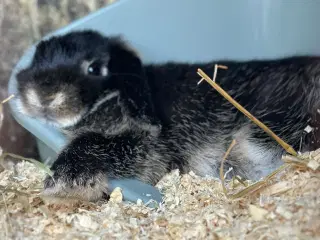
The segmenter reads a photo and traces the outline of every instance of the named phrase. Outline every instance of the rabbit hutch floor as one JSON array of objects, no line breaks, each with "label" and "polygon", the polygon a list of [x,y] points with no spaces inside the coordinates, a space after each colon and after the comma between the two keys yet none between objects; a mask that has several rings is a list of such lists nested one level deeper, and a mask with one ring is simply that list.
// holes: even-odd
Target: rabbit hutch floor
[{"label": "rabbit hutch floor", "polygon": [[[320,151],[312,152],[305,164],[299,163],[289,165],[266,184],[254,191],[242,191],[242,198],[232,198],[243,189],[251,189],[244,186],[247,182],[233,180],[222,184],[221,179],[203,178],[199,177],[192,173],[180,175],[178,171],[174,171],[164,177],[157,186],[164,194],[164,202],[154,209],[147,208],[139,200],[135,203],[130,204],[122,202],[121,189],[115,189],[108,202],[92,203],[62,201],[53,203],[47,199],[43,199],[38,195],[45,171],[34,164],[26,161],[20,161],[15,165],[6,169],[2,168],[0,174],[0,239],[151,239],[281,239],[320,239],[320,176],[319,165]],[[226,195],[222,186],[226,186]]]}]

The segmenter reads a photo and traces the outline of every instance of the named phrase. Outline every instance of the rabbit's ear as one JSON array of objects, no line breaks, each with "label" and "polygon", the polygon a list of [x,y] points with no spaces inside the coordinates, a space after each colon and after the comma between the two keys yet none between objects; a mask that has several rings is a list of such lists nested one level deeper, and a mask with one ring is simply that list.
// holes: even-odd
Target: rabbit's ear
[{"label": "rabbit's ear", "polygon": [[143,64],[136,51],[134,50],[121,39],[121,37],[115,37],[109,39],[110,48],[109,50],[110,56],[110,60],[108,66],[112,76],[114,76],[112,81],[117,87],[121,92],[123,101],[125,101],[128,108],[132,117],[145,120],[152,123],[156,123],[155,111],[151,99],[151,95],[147,77],[145,73]]},{"label": "rabbit's ear", "polygon": [[143,68],[141,60],[136,51],[119,36],[117,37],[113,37],[109,38],[109,53],[111,57],[109,64],[110,71],[116,74],[118,73],[125,74],[123,73],[130,74],[142,74]]}]

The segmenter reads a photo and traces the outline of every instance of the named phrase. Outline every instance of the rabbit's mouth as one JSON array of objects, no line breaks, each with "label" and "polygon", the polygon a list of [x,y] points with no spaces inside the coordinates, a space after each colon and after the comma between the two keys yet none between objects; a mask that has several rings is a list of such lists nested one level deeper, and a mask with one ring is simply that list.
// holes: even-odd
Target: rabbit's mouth
[{"label": "rabbit's mouth", "polygon": [[80,114],[69,116],[62,117],[58,118],[54,118],[51,120],[56,122],[56,126],[63,129],[64,128],[66,128],[71,127],[75,125],[82,119],[83,115],[81,112]]},{"label": "rabbit's mouth", "polygon": [[38,120],[39,120],[44,123],[52,126],[59,129],[63,129],[75,126],[82,118],[83,114],[81,114],[70,116],[58,117],[54,117],[51,115],[47,115],[43,114],[42,116],[33,117]]}]

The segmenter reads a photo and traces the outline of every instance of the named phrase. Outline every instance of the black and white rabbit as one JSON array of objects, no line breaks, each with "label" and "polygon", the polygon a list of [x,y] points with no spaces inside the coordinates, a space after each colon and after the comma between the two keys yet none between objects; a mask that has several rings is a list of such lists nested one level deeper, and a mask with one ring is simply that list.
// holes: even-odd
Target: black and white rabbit
[{"label": "black and white rabbit", "polygon": [[17,74],[20,111],[25,114],[53,124],[69,136],[70,141],[53,164],[54,178],[46,177],[44,194],[62,197],[76,197],[87,200],[99,200],[108,189],[108,179],[129,177],[139,179],[147,183],[155,184],[172,169],[179,168],[183,173],[193,170],[197,175],[218,177],[220,163],[233,138],[238,142],[227,159],[225,169],[232,167],[231,175],[236,174],[243,177],[256,180],[266,175],[282,164],[281,157],[285,150],[227,101],[208,84],[204,83],[196,85],[200,78],[197,74],[198,67],[211,75],[216,63],[227,65],[228,69],[219,71],[217,80],[220,86],[249,111],[268,126],[278,135],[295,148],[299,148],[304,129],[319,107],[320,93],[320,57],[291,57],[272,60],[228,61],[201,63],[180,63],[174,62],[150,65],[144,64],[135,52],[119,37],[106,37],[95,31],[86,30],[74,32],[42,41],[38,45],[31,65]]}]

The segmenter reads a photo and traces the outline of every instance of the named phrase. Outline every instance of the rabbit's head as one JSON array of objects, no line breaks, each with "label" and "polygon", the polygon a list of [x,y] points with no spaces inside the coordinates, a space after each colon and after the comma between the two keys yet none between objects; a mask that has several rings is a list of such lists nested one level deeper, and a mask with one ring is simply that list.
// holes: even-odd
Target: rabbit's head
[{"label": "rabbit's head", "polygon": [[120,37],[106,37],[95,31],[86,30],[73,32],[41,41],[37,46],[33,59],[29,67],[18,72],[17,77],[19,103],[21,112],[30,116],[47,121],[61,128],[71,126],[77,123],[94,105],[98,100],[104,97],[118,97],[123,106],[125,106],[130,114],[134,117],[151,114],[151,108],[149,100],[149,93],[148,86],[141,61],[135,52],[124,43]]}]

